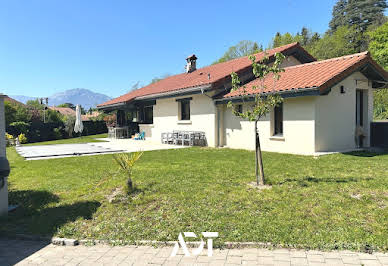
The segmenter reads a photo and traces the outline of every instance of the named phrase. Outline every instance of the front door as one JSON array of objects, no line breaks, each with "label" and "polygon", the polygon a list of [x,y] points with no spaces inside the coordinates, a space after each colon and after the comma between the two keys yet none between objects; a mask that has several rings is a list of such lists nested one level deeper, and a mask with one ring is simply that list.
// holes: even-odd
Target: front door
[{"label": "front door", "polygon": [[356,142],[358,147],[363,147],[363,141],[364,135],[363,137],[364,119],[364,91],[357,88],[356,93]]}]

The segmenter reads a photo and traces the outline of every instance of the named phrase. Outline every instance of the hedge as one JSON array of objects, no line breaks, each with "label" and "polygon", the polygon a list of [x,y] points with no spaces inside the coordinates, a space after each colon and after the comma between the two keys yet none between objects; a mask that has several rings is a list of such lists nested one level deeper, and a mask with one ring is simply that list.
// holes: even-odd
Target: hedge
[{"label": "hedge", "polygon": [[[25,134],[29,143],[61,139],[65,138],[69,138],[69,134],[65,131],[65,127],[64,123],[60,122],[52,123],[34,122],[23,127],[16,125],[11,125],[7,126],[6,131],[7,133],[17,137],[21,133]],[[85,121],[83,123],[84,129],[82,133],[83,136],[99,134],[103,133],[107,133],[107,129],[106,125],[104,121]],[[73,132],[73,138],[80,135]]]}]

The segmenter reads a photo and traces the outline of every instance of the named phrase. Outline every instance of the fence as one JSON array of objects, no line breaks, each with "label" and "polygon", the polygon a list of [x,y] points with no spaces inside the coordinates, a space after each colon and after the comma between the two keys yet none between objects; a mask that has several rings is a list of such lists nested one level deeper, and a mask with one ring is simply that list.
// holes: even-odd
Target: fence
[{"label": "fence", "polygon": [[386,122],[375,122],[371,123],[371,145],[374,147],[381,147],[388,148],[388,121]]}]

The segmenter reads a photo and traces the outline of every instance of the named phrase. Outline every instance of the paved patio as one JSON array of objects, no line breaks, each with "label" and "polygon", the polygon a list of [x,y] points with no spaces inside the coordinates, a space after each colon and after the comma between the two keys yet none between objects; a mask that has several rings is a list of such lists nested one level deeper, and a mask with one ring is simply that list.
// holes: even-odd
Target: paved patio
[{"label": "paved patio", "polygon": [[215,249],[212,257],[208,257],[205,249],[199,256],[185,257],[181,251],[176,257],[170,257],[172,247],[156,248],[148,246],[118,246],[114,247],[102,245],[90,246],[55,246],[44,242],[36,241],[8,240],[0,239],[0,265],[98,265],[216,265],[309,265],[313,266],[324,265],[329,265],[333,266],[338,265],[388,265],[388,253],[376,253],[372,254],[349,252],[351,251],[329,252],[277,249],[273,250],[263,249],[227,249],[223,250]]},{"label": "paved patio", "polygon": [[47,145],[25,146],[16,147],[16,151],[27,160],[35,160],[67,157],[105,154],[112,153],[124,152],[145,151],[170,149],[185,148],[186,146],[156,143],[151,141],[146,140],[118,139],[110,139],[106,138],[98,140],[102,140],[105,142],[98,142],[78,144],[63,144]]}]

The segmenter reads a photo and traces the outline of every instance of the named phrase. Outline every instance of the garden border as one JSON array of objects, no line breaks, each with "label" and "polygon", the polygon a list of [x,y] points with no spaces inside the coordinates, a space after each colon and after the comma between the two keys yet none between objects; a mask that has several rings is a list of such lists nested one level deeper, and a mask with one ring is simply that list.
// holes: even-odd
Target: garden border
[{"label": "garden border", "polygon": [[[167,241],[145,240],[132,241],[112,240],[80,239],[82,240],[56,237],[47,237],[23,234],[7,235],[0,235],[0,238],[35,241],[44,241],[57,246],[90,246],[101,245],[124,246],[141,246],[164,247],[173,247],[177,242],[175,241]],[[213,248],[224,249],[234,249],[255,248],[276,249],[281,248],[299,250],[310,250],[329,251],[352,250],[350,249],[312,249],[302,245],[274,244],[270,242],[229,242],[227,241],[218,245],[213,243]],[[353,251],[371,254],[375,252],[379,252],[388,254],[388,250],[372,249],[363,249],[353,250]],[[201,242],[189,241],[185,243],[189,247],[197,247]]]}]

